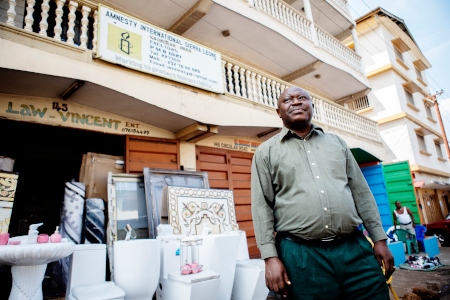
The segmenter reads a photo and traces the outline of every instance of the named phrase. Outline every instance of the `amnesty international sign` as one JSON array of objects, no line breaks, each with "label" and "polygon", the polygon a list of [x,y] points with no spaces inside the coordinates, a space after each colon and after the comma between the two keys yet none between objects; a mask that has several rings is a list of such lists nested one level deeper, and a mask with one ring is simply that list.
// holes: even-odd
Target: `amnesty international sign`
[{"label": "amnesty international sign", "polygon": [[221,56],[219,52],[215,51],[177,35],[103,5],[99,3],[99,27],[97,53],[98,58],[136,70],[162,77],[207,90],[218,93],[224,93],[224,89]]}]

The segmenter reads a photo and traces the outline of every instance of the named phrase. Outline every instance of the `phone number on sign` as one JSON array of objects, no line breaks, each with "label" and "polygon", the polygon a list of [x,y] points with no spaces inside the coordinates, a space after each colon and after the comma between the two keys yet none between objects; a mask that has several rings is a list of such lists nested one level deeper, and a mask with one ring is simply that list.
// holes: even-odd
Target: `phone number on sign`
[{"label": "phone number on sign", "polygon": [[132,133],[145,135],[149,135],[149,131],[145,130],[143,130],[132,128],[122,128],[122,132]]}]

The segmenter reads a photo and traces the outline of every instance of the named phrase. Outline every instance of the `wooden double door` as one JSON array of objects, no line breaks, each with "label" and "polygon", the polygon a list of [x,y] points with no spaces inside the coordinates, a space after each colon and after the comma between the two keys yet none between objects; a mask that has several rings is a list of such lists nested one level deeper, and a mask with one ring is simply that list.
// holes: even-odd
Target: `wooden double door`
[{"label": "wooden double door", "polygon": [[210,188],[221,189],[228,189],[233,191],[237,221],[239,225],[239,229],[246,232],[250,258],[256,258],[260,257],[260,251],[257,249],[251,212],[251,192],[250,188],[251,172],[251,164],[254,153],[250,153],[197,146],[196,149],[197,171],[204,171],[208,172]]}]

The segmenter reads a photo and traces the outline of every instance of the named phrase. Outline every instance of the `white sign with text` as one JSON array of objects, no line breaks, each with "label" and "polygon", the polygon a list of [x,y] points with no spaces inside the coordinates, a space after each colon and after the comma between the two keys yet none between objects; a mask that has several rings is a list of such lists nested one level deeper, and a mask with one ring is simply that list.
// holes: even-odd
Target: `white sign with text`
[{"label": "white sign with text", "polygon": [[99,9],[99,26],[97,52],[97,58],[129,68],[162,77],[196,87],[217,93],[224,93],[222,65],[220,53],[170,32],[100,4]]}]

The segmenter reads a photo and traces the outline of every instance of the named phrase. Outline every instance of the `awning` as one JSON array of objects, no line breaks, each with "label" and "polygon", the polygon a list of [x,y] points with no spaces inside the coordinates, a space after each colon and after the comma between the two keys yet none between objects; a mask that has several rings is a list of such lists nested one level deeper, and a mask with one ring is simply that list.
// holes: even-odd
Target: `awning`
[{"label": "awning", "polygon": [[420,181],[414,181],[414,187],[417,188],[421,188],[425,183],[426,182],[422,180]]},{"label": "awning", "polygon": [[358,164],[372,163],[381,162],[381,160],[368,152],[360,148],[352,148],[350,149]]},{"label": "awning", "polygon": [[432,181],[428,182],[430,183],[426,183],[421,186],[421,188],[428,189],[446,190],[450,190],[450,183],[448,182],[444,182]]}]

